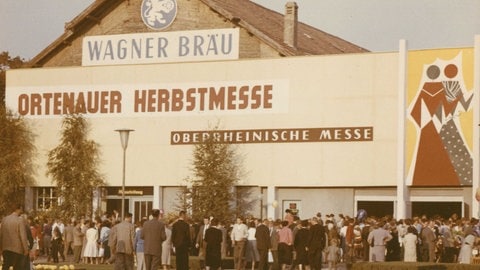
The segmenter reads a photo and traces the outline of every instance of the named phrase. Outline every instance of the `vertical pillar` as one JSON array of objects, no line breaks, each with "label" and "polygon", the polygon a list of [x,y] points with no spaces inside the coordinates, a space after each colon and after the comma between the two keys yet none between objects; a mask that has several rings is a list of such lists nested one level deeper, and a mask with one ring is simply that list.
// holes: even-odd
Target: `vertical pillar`
[{"label": "vertical pillar", "polygon": [[32,187],[30,186],[26,186],[25,189],[24,209],[28,214],[31,211],[37,208],[35,208],[33,197],[34,199],[34,191]]},{"label": "vertical pillar", "polygon": [[101,188],[97,187],[98,188],[93,189],[92,204],[92,217],[94,217],[100,213],[102,209],[101,208],[100,201],[101,203]]},{"label": "vertical pillar", "polygon": [[407,89],[406,85],[407,77],[407,61],[408,57],[407,52],[407,42],[403,39],[399,41],[399,65],[398,96],[397,136],[397,171],[396,175],[397,179],[397,190],[396,217],[398,219],[403,219],[407,217],[407,203],[409,200],[409,191],[406,184],[405,169],[405,136],[406,104],[406,97]]},{"label": "vertical pillar", "polygon": [[267,218],[275,220],[276,218],[276,207],[278,207],[278,203],[276,200],[276,188],[273,186],[268,186],[267,189]]},{"label": "vertical pillar", "polygon": [[480,117],[480,73],[480,35],[475,35],[474,56],[474,77],[473,102],[473,148],[472,150],[473,154],[472,197],[471,209],[472,213],[471,216],[474,217],[479,218],[480,216],[479,202],[476,198],[477,192],[479,188],[479,165],[480,167],[479,160],[480,146],[479,142]]},{"label": "vertical pillar", "polygon": [[152,204],[153,209],[159,209],[163,208],[163,187],[154,185],[156,186],[153,187],[153,206]]}]

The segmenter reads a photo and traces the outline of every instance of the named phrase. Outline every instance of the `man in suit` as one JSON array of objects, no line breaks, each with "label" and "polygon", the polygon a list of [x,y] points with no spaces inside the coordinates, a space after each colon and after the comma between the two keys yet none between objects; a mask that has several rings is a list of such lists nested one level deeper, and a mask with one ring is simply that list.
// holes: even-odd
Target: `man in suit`
[{"label": "man in suit", "polygon": [[69,223],[65,226],[64,231],[64,257],[66,258],[70,251],[73,251],[74,225],[75,220],[72,218]]},{"label": "man in suit", "polygon": [[172,234],[171,239],[172,243],[175,248],[176,260],[176,268],[179,270],[189,270],[189,257],[188,250],[191,242],[190,235],[190,226],[185,222],[186,216],[185,211],[180,211],[178,220],[173,224],[172,229]]},{"label": "man in suit", "polygon": [[82,223],[83,222],[80,222],[76,223],[74,220],[74,224],[73,239],[73,252],[74,256],[73,258],[73,262],[77,264],[80,263],[81,257],[81,253],[83,244],[84,234],[81,229]]},{"label": "man in suit", "polygon": [[275,221],[271,220],[273,221],[269,221],[270,245],[271,245],[270,250],[272,254],[272,270],[277,270],[279,269],[278,258],[278,246],[279,238],[278,229],[280,225],[280,224],[279,220]]},{"label": "man in suit", "polygon": [[111,237],[109,240],[113,242],[108,245],[114,246],[115,254],[115,263],[114,270],[133,270],[134,262],[134,247],[133,245],[135,233],[134,225],[132,223],[132,213],[126,213],[123,221],[117,224],[112,228]]},{"label": "man in suit", "polygon": [[372,257],[371,260],[373,262],[384,262],[385,260],[386,243],[392,239],[390,232],[384,229],[385,223],[384,221],[380,221],[375,227],[369,234],[367,240],[369,244],[374,245],[371,248]]},{"label": "man in suit", "polygon": [[262,223],[258,222],[258,220],[255,222],[259,223],[256,228],[255,238],[256,238],[258,253],[259,251],[259,259],[258,270],[267,270],[268,268],[268,251],[271,247],[270,232],[268,226],[268,219],[264,219]]},{"label": "man in suit", "polygon": [[152,209],[152,219],[144,223],[143,229],[141,233],[140,238],[144,240],[144,250],[145,262],[146,270],[158,270],[161,264],[162,243],[166,238],[165,226],[163,222],[159,219],[160,213],[160,209]]},{"label": "man in suit", "polygon": [[23,208],[18,204],[10,215],[3,218],[0,231],[0,250],[2,250],[3,259],[2,270],[8,270],[11,265],[15,269],[25,269],[25,256],[28,256],[29,252],[26,227],[26,221],[20,217]]},{"label": "man in suit", "polygon": [[423,219],[425,220],[422,220],[423,227],[420,234],[421,240],[422,245],[421,246],[422,262],[435,262],[435,244],[436,236],[434,230],[434,221],[427,219]]},{"label": "man in suit", "polygon": [[322,270],[322,252],[326,245],[326,233],[325,228],[319,222],[318,217],[312,217],[311,222],[310,233],[307,246],[308,248],[308,259],[311,270]]},{"label": "man in suit", "polygon": [[215,218],[211,218],[208,229],[205,232],[204,242],[206,247],[205,250],[205,263],[207,269],[216,270],[221,269],[222,262],[221,249],[223,237],[222,232],[219,228],[217,228],[218,224],[218,220]]}]

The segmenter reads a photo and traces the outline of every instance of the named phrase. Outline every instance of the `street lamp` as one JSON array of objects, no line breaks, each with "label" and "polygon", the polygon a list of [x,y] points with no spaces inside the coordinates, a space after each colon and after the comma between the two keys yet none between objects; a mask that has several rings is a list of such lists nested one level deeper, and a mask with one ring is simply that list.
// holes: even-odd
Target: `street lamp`
[{"label": "street lamp", "polygon": [[126,158],[126,151],[128,144],[129,137],[129,133],[135,130],[131,129],[127,129],[126,128],[122,129],[118,129],[114,131],[119,132],[120,136],[121,143],[123,150],[123,166],[122,187],[122,196],[121,203],[122,201],[121,208],[121,221],[125,220],[124,219],[125,209],[125,178]]}]

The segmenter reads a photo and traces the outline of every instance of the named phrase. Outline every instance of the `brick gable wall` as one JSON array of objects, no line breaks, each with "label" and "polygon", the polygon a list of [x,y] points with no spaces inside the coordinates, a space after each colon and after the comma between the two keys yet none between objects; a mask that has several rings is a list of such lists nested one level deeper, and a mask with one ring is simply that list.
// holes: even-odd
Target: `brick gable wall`
[{"label": "brick gable wall", "polygon": [[[80,66],[82,55],[82,40],[83,36],[108,35],[147,32],[155,32],[143,24],[140,14],[141,0],[126,0],[88,30],[76,29],[76,31],[82,34],[64,48],[55,53],[55,55],[44,64],[43,67],[64,66]],[[233,23],[227,20],[198,0],[177,0],[178,10],[177,16],[174,22],[164,31],[181,31],[201,29],[230,28],[236,27]],[[244,29],[240,29],[240,58],[265,58],[280,57],[278,52],[249,33]],[[91,20],[97,20],[95,17]]]}]

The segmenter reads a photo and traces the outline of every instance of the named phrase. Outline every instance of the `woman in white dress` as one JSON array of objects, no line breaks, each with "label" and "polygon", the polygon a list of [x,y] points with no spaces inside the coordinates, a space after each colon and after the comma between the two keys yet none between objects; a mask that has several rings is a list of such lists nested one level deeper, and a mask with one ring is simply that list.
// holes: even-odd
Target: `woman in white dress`
[{"label": "woman in white dress", "polygon": [[171,236],[172,235],[171,226],[172,223],[165,225],[165,228],[166,238],[162,243],[162,255],[161,259],[163,268],[165,270],[169,269],[169,267],[171,264],[171,251],[172,247]]},{"label": "woman in white dress", "polygon": [[404,237],[402,241],[403,241],[404,249],[404,261],[407,262],[416,262],[417,260],[417,250],[416,250],[418,238],[416,237],[418,236],[413,233],[417,230],[412,226],[407,227],[407,233]]},{"label": "woman in white dress", "polygon": [[98,231],[93,222],[89,220],[88,224],[88,228],[85,235],[86,241],[86,243],[84,251],[84,258],[86,258],[86,263],[91,263],[92,265],[95,261],[95,263],[98,264],[98,259],[97,261],[98,253],[98,247],[97,243],[98,237]]}]

